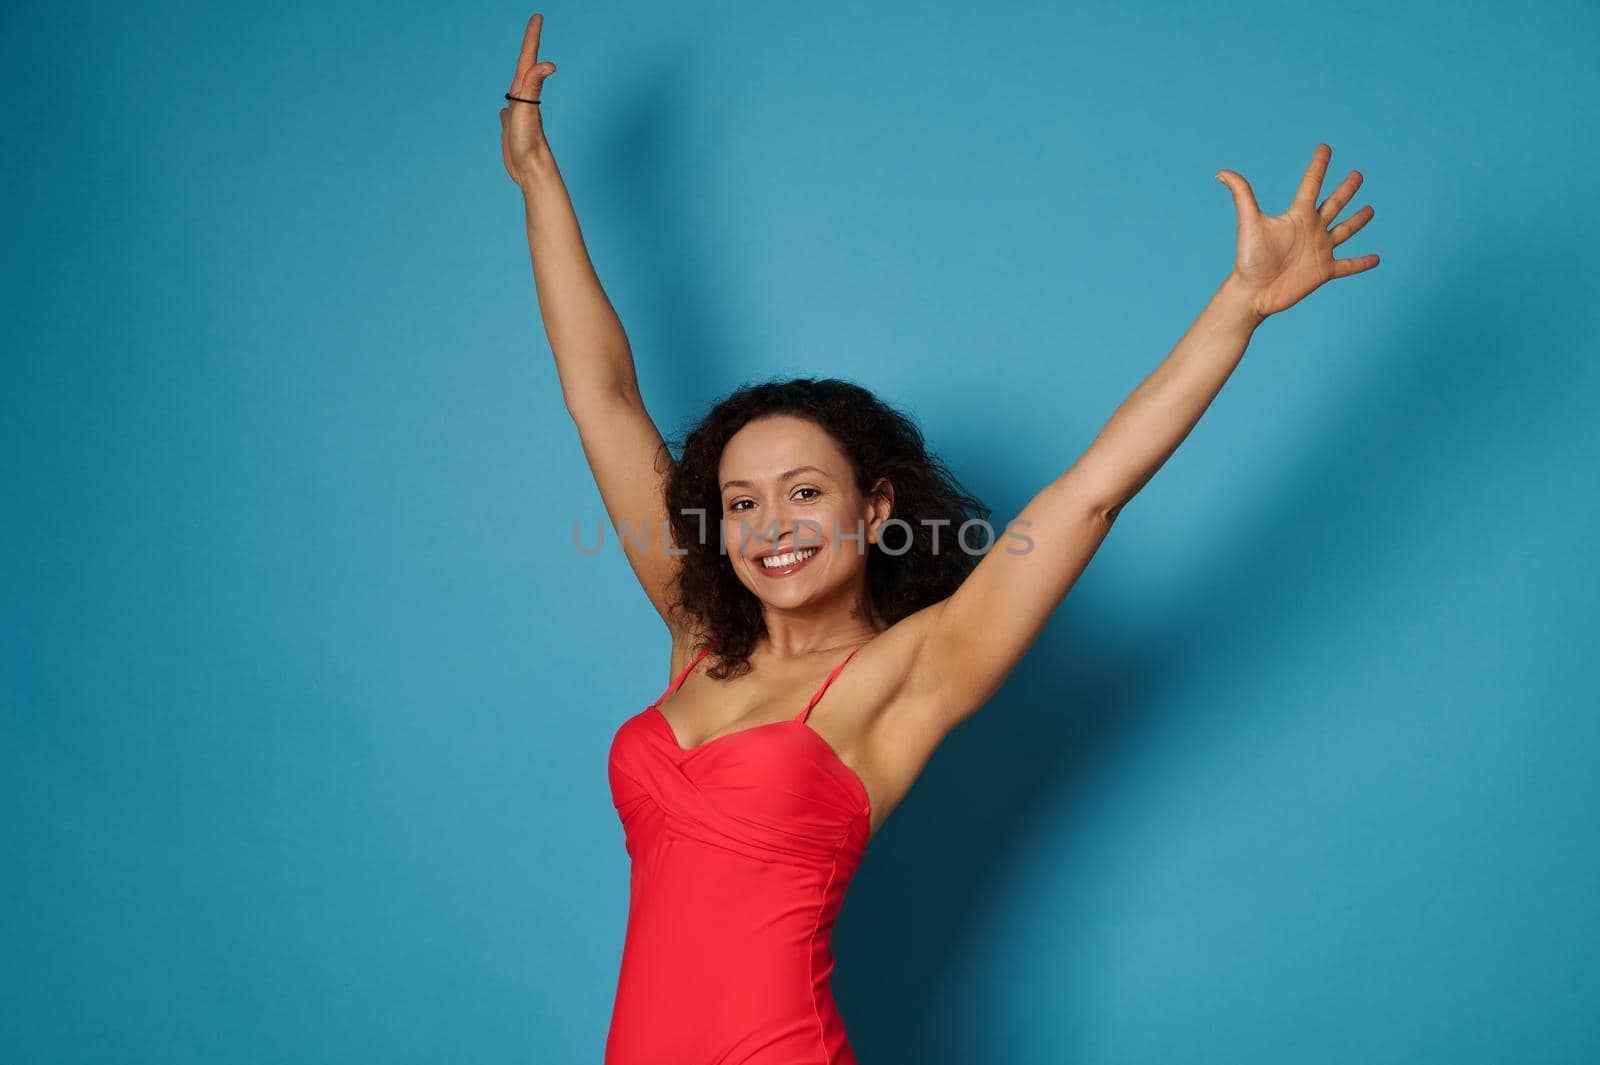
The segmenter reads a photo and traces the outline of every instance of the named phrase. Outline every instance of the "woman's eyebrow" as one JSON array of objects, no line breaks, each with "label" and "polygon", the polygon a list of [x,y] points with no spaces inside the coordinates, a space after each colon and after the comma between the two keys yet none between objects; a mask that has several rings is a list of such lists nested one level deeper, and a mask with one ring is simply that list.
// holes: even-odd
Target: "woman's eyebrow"
[{"label": "woman's eyebrow", "polygon": [[[781,481],[785,481],[802,472],[812,471],[826,476],[826,472],[814,466],[801,466],[783,472],[777,479]],[[728,480],[721,486],[724,490],[730,487],[754,487],[750,482],[742,480]]]}]

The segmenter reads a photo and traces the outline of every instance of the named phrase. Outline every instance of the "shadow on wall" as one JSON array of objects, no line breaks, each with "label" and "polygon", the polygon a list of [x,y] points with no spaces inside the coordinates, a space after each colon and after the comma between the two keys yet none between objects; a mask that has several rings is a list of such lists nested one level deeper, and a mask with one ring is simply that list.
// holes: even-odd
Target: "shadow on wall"
[{"label": "shadow on wall", "polygon": [[[1387,355],[1362,361],[1382,368],[1382,378],[1350,381],[1343,398],[1307,412],[1323,422],[1275,492],[1263,486],[1261,511],[1241,514],[1227,553],[1194,561],[1190,585],[1165,589],[1166,607],[1124,646],[1098,646],[1091,622],[1058,614],[994,700],[947,737],[910,793],[874,838],[836,926],[834,988],[855,1049],[862,1061],[965,1065],[983,1052],[988,1019],[957,1007],[983,949],[973,941],[1043,811],[1072,811],[1142,728],[1160,727],[1149,711],[1172,703],[1163,690],[1181,691],[1194,656],[1248,664],[1282,627],[1315,624],[1316,605],[1336,586],[1381,587],[1425,560],[1431,531],[1491,504],[1494,489],[1466,471],[1495,468],[1494,455],[1522,433],[1530,411],[1549,411],[1552,378],[1583,379],[1582,367],[1552,365],[1550,359],[1577,357],[1584,302],[1571,278],[1552,277],[1538,250],[1545,238],[1524,228],[1495,237],[1469,233],[1473,247],[1494,246],[1508,257],[1492,290],[1481,283],[1470,247],[1439,249],[1410,315],[1386,333]],[[1031,975],[1056,987],[1061,1011],[1037,1020],[1058,1061],[1082,1056],[1073,1031],[1086,1003],[1098,1001],[1082,959],[1101,957],[1099,929],[1079,928],[1067,938],[1086,947],[1063,957],[1017,959]],[[1003,469],[961,471],[976,492],[1006,479]],[[1246,354],[1274,349],[1270,322]],[[1068,829],[1051,845],[1070,853],[1082,833]],[[1522,309],[1535,304],[1548,310],[1533,332]],[[1539,369],[1530,373],[1524,354],[1537,349]],[[1140,520],[1137,499],[1120,522]],[[1494,204],[1466,216],[1495,218]]]}]

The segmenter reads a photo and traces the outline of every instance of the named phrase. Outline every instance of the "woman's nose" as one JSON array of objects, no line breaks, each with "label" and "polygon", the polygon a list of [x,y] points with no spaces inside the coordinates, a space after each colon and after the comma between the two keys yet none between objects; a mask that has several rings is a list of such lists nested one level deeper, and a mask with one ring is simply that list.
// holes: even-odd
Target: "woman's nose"
[{"label": "woman's nose", "polygon": [[785,542],[797,548],[821,544],[823,537],[823,530],[820,523],[812,519],[785,515],[780,521],[780,527],[788,538]]}]

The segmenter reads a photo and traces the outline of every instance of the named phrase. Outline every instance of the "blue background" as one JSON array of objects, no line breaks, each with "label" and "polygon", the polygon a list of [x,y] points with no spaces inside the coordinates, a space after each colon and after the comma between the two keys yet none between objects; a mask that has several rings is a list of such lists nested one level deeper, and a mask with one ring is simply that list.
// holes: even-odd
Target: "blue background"
[{"label": "blue background", "polygon": [[[652,415],[673,436],[736,384],[777,374],[846,375],[916,413],[934,445],[1003,522],[1074,461],[1124,396],[1165,357],[1230,268],[1236,216],[1216,169],[1239,170],[1269,214],[1283,210],[1319,140],[1334,148],[1325,193],[1356,167],[1377,217],[1339,252],[1383,259],[1267,322],[1200,426],[1137,499],[999,697],[951,736],[871,846],[836,933],[836,991],[863,1063],[1538,1063],[1600,1060],[1600,702],[1594,695],[1597,572],[1596,125],[1600,7],[1396,4],[558,4],[545,11],[546,125],[599,273],[629,332]],[[498,118],[529,7],[392,4],[54,6],[28,0],[2,15],[4,616],[0,773],[5,781],[0,1043],[14,1062],[597,1062],[602,1050],[624,930],[628,867],[604,769],[613,729],[667,685],[666,634],[615,548],[581,556],[573,532],[604,520],[539,322],[518,192],[502,171]]]}]

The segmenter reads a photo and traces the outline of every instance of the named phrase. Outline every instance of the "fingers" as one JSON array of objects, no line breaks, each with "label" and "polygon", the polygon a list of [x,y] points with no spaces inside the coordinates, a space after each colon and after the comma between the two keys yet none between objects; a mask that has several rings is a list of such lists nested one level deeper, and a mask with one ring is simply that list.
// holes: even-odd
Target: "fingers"
[{"label": "fingers", "polygon": [[522,84],[529,71],[536,65],[539,41],[542,24],[542,14],[534,13],[527,24],[516,68],[512,82],[512,95],[520,95],[517,90]]},{"label": "fingers", "polygon": [[1318,209],[1318,213],[1325,225],[1331,224],[1361,185],[1364,177],[1358,171],[1353,170],[1328,197]]},{"label": "fingers", "polygon": [[1379,257],[1375,254],[1353,258],[1335,260],[1333,264],[1333,277],[1338,278],[1365,271],[1375,267],[1379,262]]},{"label": "fingers", "polygon": [[1294,203],[1314,207],[1326,173],[1328,162],[1331,157],[1331,147],[1323,143],[1319,143],[1313,154],[1312,159],[1302,179],[1294,199]]},{"label": "fingers", "polygon": [[537,100],[544,79],[555,72],[557,66],[550,61],[539,62],[537,56],[542,26],[542,14],[536,13],[529,19],[510,90],[512,95]]},{"label": "fingers", "polygon": [[1240,175],[1230,169],[1219,170],[1216,176],[1232,193],[1240,223],[1260,213],[1260,211],[1248,182]]},{"label": "fingers", "polygon": [[1337,246],[1362,228],[1373,216],[1375,212],[1371,205],[1365,205],[1362,209],[1331,230],[1332,245]]}]

